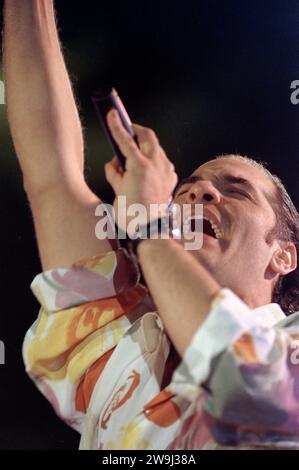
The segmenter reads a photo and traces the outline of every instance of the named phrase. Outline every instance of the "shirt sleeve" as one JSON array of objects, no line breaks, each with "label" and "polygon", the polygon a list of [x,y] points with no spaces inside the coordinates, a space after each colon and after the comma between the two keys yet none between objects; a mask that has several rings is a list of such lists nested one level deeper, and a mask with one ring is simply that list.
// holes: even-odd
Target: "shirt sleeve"
[{"label": "shirt sleeve", "polygon": [[273,327],[266,327],[261,314],[256,313],[247,306],[230,290],[222,289],[212,305],[211,312],[202,326],[196,333],[173,379],[173,391],[192,401],[199,397],[199,391],[203,389],[205,393],[204,407],[205,413],[205,420],[213,437],[219,444],[233,446],[243,445],[276,448],[298,448],[299,442],[299,313],[294,314]]},{"label": "shirt sleeve", "polygon": [[146,289],[139,284],[139,273],[137,265],[124,249],[121,249],[81,261],[69,267],[49,271],[36,276],[31,287],[41,306],[38,318],[26,334],[23,347],[23,355],[27,372],[38,388],[51,403],[58,416],[81,433],[83,421],[94,386],[100,376],[119,341],[134,320],[131,313],[147,294]]}]

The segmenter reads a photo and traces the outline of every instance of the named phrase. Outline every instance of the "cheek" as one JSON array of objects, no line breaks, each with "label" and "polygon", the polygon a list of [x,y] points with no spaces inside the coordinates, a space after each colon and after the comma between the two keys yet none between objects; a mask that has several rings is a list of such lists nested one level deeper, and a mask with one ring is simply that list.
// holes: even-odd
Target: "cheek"
[{"label": "cheek", "polygon": [[272,220],[272,217],[266,217],[265,214],[258,211],[257,210],[255,214],[253,209],[249,207],[248,208],[244,208],[239,217],[239,223],[241,228],[247,232],[247,234],[258,239],[265,240],[269,232],[274,226],[276,220]]},{"label": "cheek", "polygon": [[263,251],[268,247],[267,242],[267,235],[268,233],[265,229],[265,225],[264,219],[260,218],[247,218],[245,219],[240,216],[237,222],[233,227],[231,243],[233,246],[239,250],[239,254],[241,257],[241,252],[243,252],[245,256],[249,257],[251,252],[252,253],[256,254]]},{"label": "cheek", "polygon": [[265,230],[265,225],[258,220],[252,220],[252,222],[247,228],[247,230],[243,230],[242,236],[242,240],[239,246],[239,252],[238,256],[244,260],[245,258],[247,266],[253,265],[263,267],[268,264],[269,258],[270,247],[267,241],[267,234],[270,232]]}]

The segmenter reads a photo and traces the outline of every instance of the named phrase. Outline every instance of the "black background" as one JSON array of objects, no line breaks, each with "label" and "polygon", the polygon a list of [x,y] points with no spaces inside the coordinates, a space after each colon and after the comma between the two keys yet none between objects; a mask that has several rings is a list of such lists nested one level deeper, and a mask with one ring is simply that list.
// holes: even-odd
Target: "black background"
[{"label": "black background", "polygon": [[[105,84],[114,85],[119,92],[133,120],[154,129],[167,153],[177,166],[179,176],[186,176],[204,161],[222,153],[240,153],[267,161],[270,168],[283,179],[295,204],[299,206],[298,179],[299,162],[298,153],[299,148],[298,129],[299,106],[292,105],[290,99],[290,83],[299,78],[299,0],[258,0],[242,1],[230,0],[140,1],[107,2],[86,0],[77,4],[64,0],[57,0],[56,4],[61,37],[67,62],[81,110],[86,142],[86,176],[92,188],[106,200],[111,201],[112,194],[103,176],[103,163],[111,158],[111,151],[102,134],[90,101],[90,96],[96,87]],[[22,179],[9,134],[6,115],[6,106],[0,107],[0,182],[1,298],[0,339],[5,343],[6,363],[0,367],[0,449],[72,449],[78,446],[78,436],[57,419],[49,405],[26,377],[21,356],[22,342],[25,332],[37,315],[38,306],[29,289],[30,282],[40,269],[29,208],[22,187]]]}]

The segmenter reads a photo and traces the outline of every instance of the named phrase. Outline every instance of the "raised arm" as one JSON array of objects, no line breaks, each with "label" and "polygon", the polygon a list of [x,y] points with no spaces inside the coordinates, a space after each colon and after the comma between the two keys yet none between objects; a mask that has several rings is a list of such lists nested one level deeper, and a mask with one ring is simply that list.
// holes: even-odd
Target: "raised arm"
[{"label": "raised arm", "polygon": [[110,250],[111,246],[108,240],[100,241],[95,238],[95,208],[100,202],[99,198],[89,189],[84,179],[84,146],[81,125],[71,85],[61,51],[56,26],[54,9],[52,0],[6,0],[5,4],[4,17],[5,22],[4,35],[4,69],[9,120],[16,152],[23,172],[24,184],[32,209],[43,270],[69,264],[80,259]]}]

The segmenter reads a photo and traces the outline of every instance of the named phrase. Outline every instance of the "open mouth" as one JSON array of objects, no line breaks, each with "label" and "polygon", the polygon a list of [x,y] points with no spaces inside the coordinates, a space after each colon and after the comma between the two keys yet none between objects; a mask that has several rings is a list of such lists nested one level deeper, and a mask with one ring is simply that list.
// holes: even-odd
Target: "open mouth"
[{"label": "open mouth", "polygon": [[206,219],[203,219],[203,233],[211,237],[216,238],[216,234],[212,227],[212,225],[210,221]]},{"label": "open mouth", "polygon": [[203,217],[202,222],[202,227],[201,229],[201,224],[199,223],[199,219],[193,217],[193,218],[188,219],[186,225],[188,233],[189,231],[194,233],[199,232],[201,232],[206,235],[215,239],[220,239],[224,238],[224,235],[222,230],[207,217]]}]

